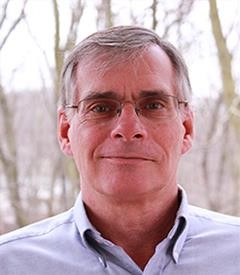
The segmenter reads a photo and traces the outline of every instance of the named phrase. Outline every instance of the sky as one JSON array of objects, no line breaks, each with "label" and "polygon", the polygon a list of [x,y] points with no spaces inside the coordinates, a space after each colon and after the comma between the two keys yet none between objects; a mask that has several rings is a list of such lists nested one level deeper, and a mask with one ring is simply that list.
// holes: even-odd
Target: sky
[{"label": "sky", "polygon": [[[53,52],[54,25],[52,4],[50,0],[28,0],[26,11],[26,20],[19,24],[10,38],[8,42],[0,53],[0,77],[3,84],[9,91],[18,90],[22,91],[38,89],[42,86],[42,80],[48,88],[51,84],[48,71],[48,63],[52,66],[54,65]],[[216,52],[214,46],[208,14],[208,5],[207,0],[196,0],[193,11],[183,26],[184,32],[184,41],[189,41],[190,45],[187,50],[182,52],[189,67],[190,75],[194,92],[198,96],[208,95],[213,95],[213,91],[217,90],[219,75],[216,71],[217,65],[217,61],[215,57]],[[147,14],[148,0],[123,0],[114,2],[113,11],[117,16],[119,24],[131,24],[131,19],[128,11],[130,4],[134,9],[134,13],[146,27],[151,27],[151,22],[148,16],[142,17],[143,13]],[[238,24],[240,5],[240,1],[236,0],[218,0],[220,15],[223,23],[224,33],[230,32],[230,24]],[[93,0],[91,1],[86,1],[87,5],[81,20],[81,26],[78,40],[80,40],[96,30],[96,11],[94,7],[99,0]],[[60,0],[61,30],[61,36],[64,42],[69,25],[69,3],[72,1],[64,0]],[[11,22],[21,6],[22,0],[13,0],[8,12],[8,22]],[[229,48],[235,49],[237,44],[239,44],[240,34],[232,31],[228,41]],[[8,27],[6,23],[0,33],[0,42]],[[170,5],[175,5],[177,0],[164,2]],[[174,43],[176,39],[173,35],[170,41]],[[159,10],[159,17],[163,16],[162,10]],[[48,62],[42,57],[46,54]],[[161,32],[161,24],[159,24],[159,32]]]}]

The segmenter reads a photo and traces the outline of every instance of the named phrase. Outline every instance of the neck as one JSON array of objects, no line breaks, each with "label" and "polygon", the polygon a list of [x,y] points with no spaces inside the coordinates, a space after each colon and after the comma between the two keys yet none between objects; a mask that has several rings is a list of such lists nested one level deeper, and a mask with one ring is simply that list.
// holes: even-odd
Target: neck
[{"label": "neck", "polygon": [[120,201],[115,198],[103,196],[95,196],[93,200],[83,194],[83,197],[88,216],[91,222],[95,227],[101,233],[103,237],[122,247],[129,256],[137,263],[140,268],[144,269],[145,266],[154,253],[156,245],[166,237],[173,225],[175,220],[177,210],[179,205],[178,198],[178,194],[177,185],[169,191],[163,190],[154,193],[147,196],[139,197],[135,200],[127,201],[122,200]]}]

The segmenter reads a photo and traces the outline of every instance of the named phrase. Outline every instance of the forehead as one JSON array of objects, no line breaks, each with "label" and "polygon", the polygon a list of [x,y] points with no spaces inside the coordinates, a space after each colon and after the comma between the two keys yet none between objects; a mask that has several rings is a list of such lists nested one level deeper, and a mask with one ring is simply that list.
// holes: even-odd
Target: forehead
[{"label": "forehead", "polygon": [[106,60],[107,57],[101,58],[94,58],[89,62],[81,62],[77,69],[76,76],[78,95],[78,99],[88,96],[92,93],[100,92],[112,91],[119,94],[124,97],[131,96],[135,96],[143,90],[161,90],[172,95],[175,89],[175,76],[172,64],[169,58],[161,48],[157,46],[151,46],[133,60],[128,58],[118,60],[111,62],[111,60]]}]

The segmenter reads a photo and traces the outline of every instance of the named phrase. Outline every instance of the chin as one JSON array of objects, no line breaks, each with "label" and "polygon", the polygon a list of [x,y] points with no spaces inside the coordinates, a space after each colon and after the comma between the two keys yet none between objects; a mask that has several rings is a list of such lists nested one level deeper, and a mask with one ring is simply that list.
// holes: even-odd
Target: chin
[{"label": "chin", "polygon": [[105,182],[104,188],[98,191],[103,194],[105,196],[120,201],[130,201],[142,198],[147,196],[151,194],[155,194],[157,189],[159,189],[159,183],[157,186],[155,185],[150,186],[145,184],[147,183],[143,180],[139,180],[139,182],[136,180],[130,181],[130,183],[128,179],[128,181],[121,181],[120,183],[114,182],[114,184],[108,184],[107,186]]}]

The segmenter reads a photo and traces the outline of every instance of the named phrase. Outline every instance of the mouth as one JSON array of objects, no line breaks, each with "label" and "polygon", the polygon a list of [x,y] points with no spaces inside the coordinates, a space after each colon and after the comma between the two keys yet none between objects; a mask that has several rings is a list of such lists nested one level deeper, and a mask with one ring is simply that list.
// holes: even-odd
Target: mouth
[{"label": "mouth", "polygon": [[101,159],[103,159],[114,162],[129,163],[137,163],[149,161],[154,161],[151,159],[146,157],[140,156],[102,156]]}]

